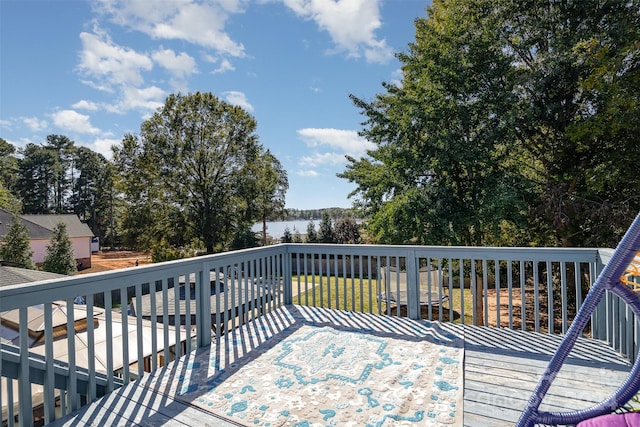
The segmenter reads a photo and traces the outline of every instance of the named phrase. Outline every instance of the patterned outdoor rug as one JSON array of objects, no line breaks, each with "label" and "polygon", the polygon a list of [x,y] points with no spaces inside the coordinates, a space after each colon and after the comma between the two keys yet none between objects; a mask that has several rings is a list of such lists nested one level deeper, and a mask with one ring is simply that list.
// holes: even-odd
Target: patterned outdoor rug
[{"label": "patterned outdoor rug", "polygon": [[[176,390],[179,398],[218,415],[248,426],[384,426],[408,425],[432,426],[461,425],[463,394],[462,373],[463,347],[424,337],[409,336],[405,337],[374,330],[363,331],[358,328],[296,324],[285,331],[285,337],[279,340],[268,339],[270,344],[251,350],[252,356],[244,364],[239,360],[223,369],[217,368],[205,383],[190,381],[191,387]],[[210,366],[218,365],[219,360],[211,357]]]}]

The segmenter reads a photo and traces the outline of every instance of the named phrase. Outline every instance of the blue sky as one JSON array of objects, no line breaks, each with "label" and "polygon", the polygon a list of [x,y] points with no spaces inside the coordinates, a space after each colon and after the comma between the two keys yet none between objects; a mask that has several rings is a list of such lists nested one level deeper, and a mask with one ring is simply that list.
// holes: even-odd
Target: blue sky
[{"label": "blue sky", "polygon": [[47,135],[60,134],[111,158],[110,146],[120,143],[125,133],[139,133],[141,123],[162,105],[170,93],[210,92],[226,101],[243,107],[257,119],[259,141],[279,159],[289,176],[286,207],[301,209],[352,206],[347,196],[355,187],[335,174],[345,170],[345,153],[359,158],[371,145],[357,135],[364,118],[348,98],[349,93],[368,100],[383,90],[381,83],[400,79],[400,68],[394,53],[407,50],[415,35],[414,18],[425,17],[428,0],[0,0],[0,136],[17,147],[44,142]]}]

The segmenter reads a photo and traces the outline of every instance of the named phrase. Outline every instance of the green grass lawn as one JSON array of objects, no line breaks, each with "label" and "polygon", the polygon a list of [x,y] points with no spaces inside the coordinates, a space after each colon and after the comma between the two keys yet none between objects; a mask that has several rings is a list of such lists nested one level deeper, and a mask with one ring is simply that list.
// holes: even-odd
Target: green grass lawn
[{"label": "green grass lawn", "polygon": [[[380,308],[377,300],[378,286],[377,279],[341,278],[322,276],[293,276],[292,281],[294,294],[298,293],[293,299],[293,304],[306,305],[371,313],[383,312],[386,308],[383,303]],[[462,291],[454,288],[450,296],[450,302],[443,304],[443,310],[448,311],[451,303],[455,312],[461,314],[461,305]],[[472,324],[472,297],[470,289],[464,289],[464,305],[465,323]],[[461,323],[459,316],[454,316],[454,323]],[[450,292],[445,288],[446,293]]]}]

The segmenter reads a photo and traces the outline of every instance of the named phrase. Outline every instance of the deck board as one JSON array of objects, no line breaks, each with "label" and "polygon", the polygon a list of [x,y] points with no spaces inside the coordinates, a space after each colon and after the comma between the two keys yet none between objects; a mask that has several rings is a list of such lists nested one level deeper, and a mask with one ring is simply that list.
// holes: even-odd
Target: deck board
[{"label": "deck board", "polygon": [[[517,421],[562,337],[536,333],[434,322],[426,322],[435,334],[451,333],[464,338],[465,346],[464,373],[464,426],[511,426]],[[74,414],[56,422],[55,425],[188,425],[232,426],[237,424],[223,419],[185,402],[173,400],[170,390],[165,390],[152,383],[153,378],[169,375],[180,375],[180,369],[164,369],[153,375],[146,376],[83,408]],[[586,339],[580,339],[553,384],[540,410],[563,411],[581,409],[591,406],[612,394],[625,380],[631,368],[630,363],[602,342]],[[337,310],[309,310],[299,306],[294,306],[314,321],[334,321],[341,316]],[[365,315],[353,324],[366,329],[377,322],[378,315]],[[278,321],[271,324],[260,318],[244,327],[274,328]],[[276,311],[272,316],[282,319],[283,315]],[[251,349],[263,343],[249,343]],[[412,334],[411,328],[406,328],[403,333]],[[362,319],[370,322],[368,326]]]}]

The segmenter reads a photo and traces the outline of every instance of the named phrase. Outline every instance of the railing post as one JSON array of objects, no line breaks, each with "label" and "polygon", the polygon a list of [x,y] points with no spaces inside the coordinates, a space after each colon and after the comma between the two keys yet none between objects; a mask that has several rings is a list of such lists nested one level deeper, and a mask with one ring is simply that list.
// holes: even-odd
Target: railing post
[{"label": "railing post", "polygon": [[418,268],[419,268],[418,264],[416,261],[416,254],[414,250],[409,250],[406,255],[407,285],[407,316],[412,319],[416,320],[420,319],[420,288]]}]

